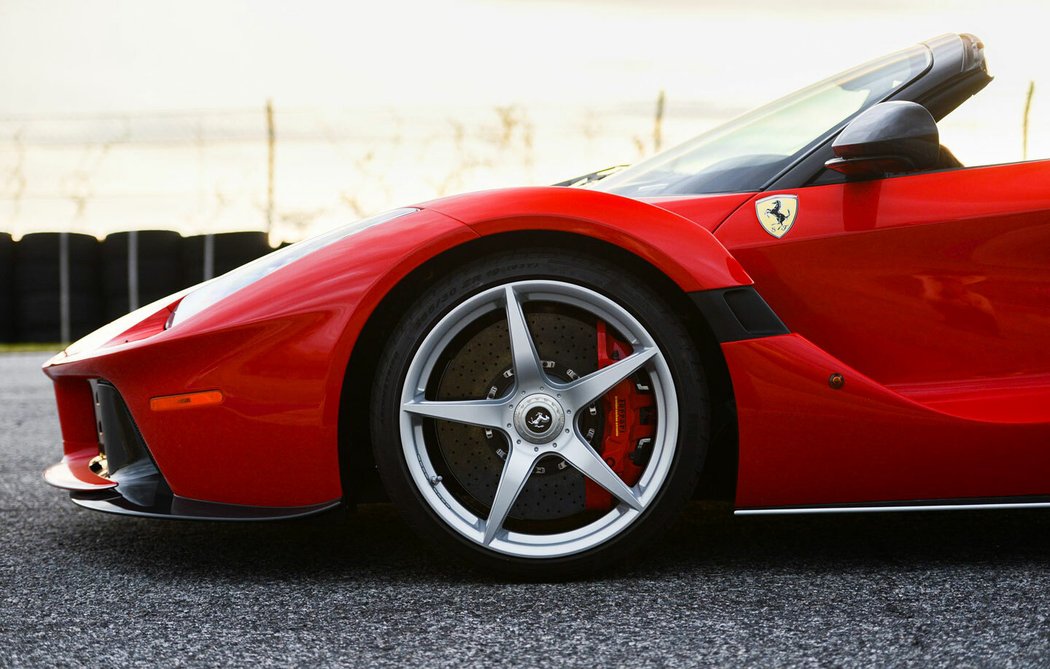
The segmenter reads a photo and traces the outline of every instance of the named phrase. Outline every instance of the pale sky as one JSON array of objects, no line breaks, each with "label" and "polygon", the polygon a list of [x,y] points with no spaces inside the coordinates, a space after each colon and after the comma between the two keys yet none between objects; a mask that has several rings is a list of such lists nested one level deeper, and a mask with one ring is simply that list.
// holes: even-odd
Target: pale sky
[{"label": "pale sky", "polygon": [[974,32],[988,43],[993,65],[1010,65],[1012,78],[1028,79],[1047,72],[1050,56],[1043,47],[1050,4],[1043,0],[993,2],[988,0],[859,2],[844,0],[715,0],[569,0],[386,0],[382,2],[326,2],[255,0],[102,1],[0,0],[0,115],[53,114],[254,107],[268,97],[295,107],[401,104],[490,103],[648,99],[659,87],[684,100],[713,97],[768,99],[853,64],[944,32]]},{"label": "pale sky", "polygon": [[968,165],[1019,159],[1021,110],[1029,81],[1036,81],[1030,145],[1050,157],[1050,46],[1044,46],[1050,11],[1048,0],[857,1],[843,0],[386,0],[382,2],[79,0],[0,0],[0,232],[71,229],[102,236],[115,230],[146,226],[182,230],[258,229],[266,206],[265,100],[272,99],[277,110],[276,217],[277,236],[291,238],[365,214],[464,190],[507,185],[546,184],[616,163],[635,161],[653,151],[651,110],[658,91],[666,90],[665,146],[684,140],[720,121],[853,65],[946,32],[972,32],[983,39],[995,83],[942,125],[944,142]]}]

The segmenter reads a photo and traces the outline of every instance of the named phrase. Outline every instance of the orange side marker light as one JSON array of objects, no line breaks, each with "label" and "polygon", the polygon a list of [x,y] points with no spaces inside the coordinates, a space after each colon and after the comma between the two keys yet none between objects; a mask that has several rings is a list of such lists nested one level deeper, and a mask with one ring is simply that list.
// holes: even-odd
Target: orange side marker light
[{"label": "orange side marker light", "polygon": [[205,391],[185,394],[155,397],[150,399],[150,408],[154,411],[164,411],[220,404],[223,402],[223,393],[218,390]]}]

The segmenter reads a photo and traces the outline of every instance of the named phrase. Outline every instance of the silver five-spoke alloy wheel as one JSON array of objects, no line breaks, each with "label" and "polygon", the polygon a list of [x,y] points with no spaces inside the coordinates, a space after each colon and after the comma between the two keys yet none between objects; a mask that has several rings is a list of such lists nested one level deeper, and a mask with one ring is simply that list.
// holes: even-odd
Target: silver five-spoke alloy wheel
[{"label": "silver five-spoke alloy wheel", "polygon": [[[480,547],[518,558],[556,558],[585,552],[613,539],[639,518],[659,494],[671,471],[678,440],[678,399],[668,364],[653,335],[625,308],[594,290],[565,281],[539,279],[511,281],[483,290],[459,303],[429,331],[413,354],[402,387],[399,421],[400,439],[409,476],[426,504],[448,527]],[[627,485],[584,435],[580,419],[610,390],[640,372],[646,375],[658,419],[645,466],[634,485]],[[613,496],[613,508],[580,526],[541,534],[508,527],[511,511],[540,461],[556,456]],[[492,317],[495,311],[505,319],[510,350],[512,384],[495,397],[448,401],[428,399],[427,393],[443,357],[458,335],[482,317]],[[547,373],[552,363],[542,360],[527,321],[525,304],[553,305],[580,311],[603,323],[631,348],[623,358],[588,374],[566,380]],[[427,420],[444,421],[478,427],[507,441],[503,465],[487,515],[463,503],[450,481],[446,481],[428,443]]]}]

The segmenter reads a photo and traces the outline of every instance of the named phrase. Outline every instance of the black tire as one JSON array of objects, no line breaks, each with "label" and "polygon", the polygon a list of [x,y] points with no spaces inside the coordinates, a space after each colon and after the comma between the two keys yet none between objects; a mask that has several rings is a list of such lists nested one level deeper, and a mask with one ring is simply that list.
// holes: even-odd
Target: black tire
[{"label": "black tire", "polygon": [[14,278],[14,246],[11,236],[5,233],[0,233],[0,343],[7,343],[15,340],[15,330],[14,297],[15,293]]},{"label": "black tire", "polygon": [[[57,233],[35,233],[24,236],[15,246],[15,315],[18,340],[28,342],[61,342],[60,251],[61,235]],[[98,242],[94,236],[70,233],[68,237],[69,253],[69,295],[70,339],[75,340],[98,328],[106,322],[101,297],[98,254]]]},{"label": "black tire", "polygon": [[[148,304],[182,289],[183,260],[182,255],[182,237],[178,232],[161,230],[143,230],[137,232],[138,262],[138,307]],[[101,245],[102,276],[107,320],[113,320],[131,311],[129,284],[128,257],[130,232],[121,232],[108,235]]]},{"label": "black tire", "polygon": [[[236,268],[271,252],[266,233],[262,232],[238,232],[217,234],[213,236],[214,265],[212,269],[212,276],[219,276]],[[183,251],[184,265],[183,284],[187,286],[194,285],[205,280],[205,254],[206,234],[183,239]]]},{"label": "black tire", "polygon": [[[470,263],[435,283],[414,302],[392,332],[378,364],[371,405],[371,429],[375,461],[390,499],[398,506],[409,525],[447,555],[467,561],[484,572],[532,580],[555,580],[582,575],[600,575],[622,567],[656,539],[676,518],[696,487],[707,450],[709,430],[708,391],[700,358],[687,329],[668,303],[647,285],[611,262],[554,249],[538,249],[495,255]],[[495,551],[453,529],[424,498],[409,469],[401,435],[403,388],[414,359],[428,334],[445,315],[465,300],[494,287],[526,280],[551,280],[587,289],[610,299],[626,311],[651,334],[673,381],[678,415],[677,442],[670,436],[669,470],[646,507],[637,514],[634,521],[603,542],[574,554],[549,557],[527,557]],[[535,337],[537,351],[544,345],[541,337]],[[529,469],[528,480],[541,471]]]}]

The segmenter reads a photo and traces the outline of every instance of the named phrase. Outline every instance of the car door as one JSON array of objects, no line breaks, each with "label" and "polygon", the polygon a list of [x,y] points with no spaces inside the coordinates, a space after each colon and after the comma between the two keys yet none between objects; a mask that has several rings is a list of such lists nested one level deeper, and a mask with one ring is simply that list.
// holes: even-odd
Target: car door
[{"label": "car door", "polygon": [[[1037,161],[806,187],[791,191],[759,193],[718,228],[715,234],[752,276],[760,293],[789,328],[879,383],[909,398],[964,417],[1012,422],[1050,419],[1050,352],[1046,341],[1050,326],[1050,161]],[[779,239],[763,229],[754,203],[776,195],[798,197],[791,227]]]}]

